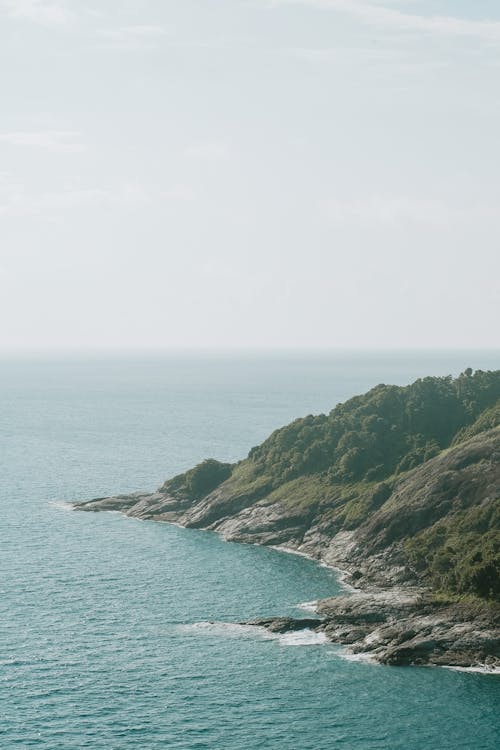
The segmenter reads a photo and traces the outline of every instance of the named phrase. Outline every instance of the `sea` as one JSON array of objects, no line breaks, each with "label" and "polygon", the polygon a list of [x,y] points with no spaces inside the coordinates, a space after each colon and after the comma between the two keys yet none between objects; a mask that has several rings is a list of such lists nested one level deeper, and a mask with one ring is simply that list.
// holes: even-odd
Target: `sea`
[{"label": "sea", "polygon": [[154,487],[206,457],[235,462],[277,428],[300,416],[329,411],[337,404],[382,382],[406,384],[421,376],[457,374],[466,368],[499,369],[500,352],[406,352],[218,352],[43,354],[4,355],[0,361],[0,749],[90,750],[330,750],[497,750],[500,746],[500,675],[427,668],[386,667],[350,658],[348,653],[311,633],[272,637],[233,623],[262,615],[306,615],[311,601],[344,591],[335,571],[302,557],[267,548],[224,542],[217,534],[124,517],[115,513],[76,513],[66,503]]}]

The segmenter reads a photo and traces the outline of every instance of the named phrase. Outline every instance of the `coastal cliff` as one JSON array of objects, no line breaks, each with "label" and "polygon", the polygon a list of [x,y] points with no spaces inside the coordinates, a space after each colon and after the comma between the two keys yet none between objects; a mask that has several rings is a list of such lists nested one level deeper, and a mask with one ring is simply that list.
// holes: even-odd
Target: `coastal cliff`
[{"label": "coastal cliff", "polygon": [[296,629],[302,627],[319,629],[332,641],[387,664],[431,664],[473,668],[479,665],[500,668],[500,372],[467,371],[458,378],[426,378],[404,388],[382,385],[335,408],[329,415],[309,416],[273,433],[263,444],[251,450],[246,459],[232,466],[210,459],[164,483],[157,491],[97,499],[74,506],[81,511],[115,510],[137,518],[180,523],[185,527],[214,530],[230,541],[277,546],[302,553],[342,570],[352,593],[317,602],[318,621],[271,618],[250,622],[259,627]]}]

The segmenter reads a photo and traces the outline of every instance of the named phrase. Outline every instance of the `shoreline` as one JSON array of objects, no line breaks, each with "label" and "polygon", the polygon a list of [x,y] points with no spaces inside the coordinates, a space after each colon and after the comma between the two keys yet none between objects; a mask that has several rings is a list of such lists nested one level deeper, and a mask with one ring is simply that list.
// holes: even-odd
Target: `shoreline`
[{"label": "shoreline", "polygon": [[[361,592],[363,589],[357,588],[345,580],[350,576],[349,572],[312,555],[290,547],[275,545],[270,545],[270,548],[283,553],[300,556],[313,562],[320,566],[330,570],[335,573],[338,583],[347,591],[351,593]],[[256,543],[254,544],[257,546],[266,546]]]},{"label": "shoreline", "polygon": [[[500,659],[489,653],[486,644],[498,640],[499,634],[488,628],[486,623],[463,618],[458,604],[446,606],[435,604],[425,589],[400,586],[382,588],[378,586],[356,587],[346,581],[351,573],[316,556],[285,544],[274,545],[228,537],[222,530],[200,527],[195,530],[215,532],[221,540],[268,547],[278,552],[300,556],[332,571],[344,592],[325,599],[302,603],[318,615],[316,634],[331,644],[341,646],[346,659],[396,666],[440,666],[457,671],[486,674],[500,674]],[[126,517],[165,523],[185,529],[192,529],[175,518],[158,517],[146,511],[149,494],[135,493],[131,496],[122,496],[68,504],[72,510],[91,512],[117,512]],[[255,627],[263,627],[272,631],[292,634],[301,631],[300,619],[274,617],[240,623]],[[140,506],[140,514],[132,512],[136,504]],[[276,626],[285,629],[276,631]]]}]

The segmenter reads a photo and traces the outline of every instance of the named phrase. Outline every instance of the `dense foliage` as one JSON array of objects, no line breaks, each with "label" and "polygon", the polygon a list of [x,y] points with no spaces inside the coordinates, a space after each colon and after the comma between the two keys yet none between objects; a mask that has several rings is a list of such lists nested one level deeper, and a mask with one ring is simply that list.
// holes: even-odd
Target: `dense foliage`
[{"label": "dense foliage", "polygon": [[178,475],[165,483],[164,489],[173,494],[184,494],[195,500],[201,498],[209,493],[224,481],[230,477],[233,466],[227,463],[222,463],[214,459],[207,459],[202,462],[183,474]]},{"label": "dense foliage", "polygon": [[[346,529],[361,532],[367,549],[378,543],[377,553],[395,544],[402,550],[409,567],[440,592],[492,599],[500,598],[500,503],[497,479],[491,479],[486,492],[477,494],[483,483],[478,436],[500,425],[500,371],[467,370],[457,377],[425,377],[406,387],[380,384],[368,392],[335,407],[328,415],[308,416],[274,432],[265,442],[251,450],[247,459],[233,466],[210,459],[168,481],[162,489],[185,502],[197,501],[225,482],[219,513],[227,514],[258,502],[278,505],[306,530],[318,522],[326,538]],[[446,461],[447,449],[464,451],[464,468],[470,463],[477,479],[468,484],[461,465],[451,471],[443,468],[439,486],[427,484],[426,471],[434,472],[435,462],[422,466],[439,454]],[[418,486],[411,483],[423,475],[423,499],[418,497]],[[500,453],[493,452],[489,460],[490,467],[500,460]],[[407,480],[411,490],[402,496],[398,492]]]},{"label": "dense foliage", "polygon": [[500,425],[500,401],[494,404],[494,405],[482,412],[475,422],[461,429],[454,438],[452,445],[456,445],[485,431],[496,427]]},{"label": "dense foliage", "polygon": [[500,497],[490,502],[446,517],[406,543],[406,549],[410,559],[417,568],[428,575],[435,588],[446,591],[454,591],[460,594],[476,594],[483,597],[495,599],[500,598]]},{"label": "dense foliage", "polygon": [[425,377],[406,387],[379,385],[365,394],[338,405],[329,415],[309,416],[296,420],[288,426],[274,432],[265,442],[251,450],[249,457],[257,473],[270,475],[275,487],[303,475],[323,473],[334,483],[380,480],[418,466],[450,445],[457,433],[473,423],[481,412],[500,399],[500,371],[490,372],[478,371],[474,373],[469,369],[457,378],[448,377]]}]

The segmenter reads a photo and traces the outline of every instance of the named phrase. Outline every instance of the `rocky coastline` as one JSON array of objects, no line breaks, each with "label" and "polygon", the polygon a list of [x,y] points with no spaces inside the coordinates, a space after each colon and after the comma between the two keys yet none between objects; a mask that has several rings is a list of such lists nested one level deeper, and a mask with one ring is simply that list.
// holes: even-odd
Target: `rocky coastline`
[{"label": "rocky coastline", "polygon": [[74,505],[79,512],[118,511],[132,517],[179,524],[183,527],[215,531],[228,541],[269,546],[301,554],[339,570],[346,594],[317,602],[316,619],[264,618],[249,624],[270,629],[313,629],[356,654],[389,665],[430,665],[500,671],[500,371],[487,372],[468,369],[454,380],[451,376],[423,378],[406,387],[379,385],[322,415],[309,415],[275,431],[243,460],[231,465],[210,459],[166,481],[157,491],[102,498]]},{"label": "rocky coastline", "polygon": [[[328,641],[340,645],[361,658],[392,666],[441,666],[500,674],[500,617],[497,607],[478,608],[476,602],[444,600],[435,597],[430,589],[411,582],[403,583],[406,571],[384,556],[363,562],[359,558],[349,563],[349,555],[352,550],[352,535],[344,533],[334,544],[325,544],[325,540],[319,533],[311,531],[301,545],[292,538],[272,546],[287,552],[294,552],[322,562],[340,571],[340,579],[346,589],[345,594],[318,601],[314,605],[316,617],[303,618],[275,617],[251,619],[238,624],[254,626],[278,633],[312,630],[325,635]],[[185,517],[188,505],[158,490],[153,493],[137,493],[97,499],[72,505],[79,512],[119,512],[134,518],[174,523],[189,527]],[[247,534],[238,532],[226,517],[223,525],[226,531],[212,524],[202,528],[218,531],[228,541],[250,543]],[[269,544],[268,533],[252,534],[251,544]]]}]

